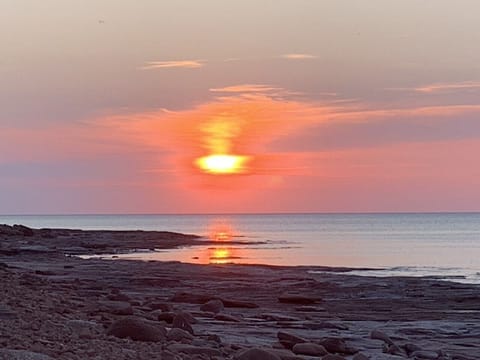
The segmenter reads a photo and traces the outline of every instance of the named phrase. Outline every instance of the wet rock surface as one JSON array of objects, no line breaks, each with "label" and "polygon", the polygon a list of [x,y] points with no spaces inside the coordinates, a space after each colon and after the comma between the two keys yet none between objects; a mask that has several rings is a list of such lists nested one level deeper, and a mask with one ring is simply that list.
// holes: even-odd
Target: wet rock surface
[{"label": "wet rock surface", "polygon": [[200,240],[195,236],[157,232],[132,232],[84,231],[61,229],[30,229],[26,227],[0,225],[0,359],[38,360],[121,359],[274,359],[378,360],[413,359],[464,360],[480,359],[480,287],[430,279],[357,277],[344,274],[344,269],[231,265],[196,265],[168,262],[111,261],[96,259],[82,259],[71,255],[130,251],[137,248],[185,246]]}]

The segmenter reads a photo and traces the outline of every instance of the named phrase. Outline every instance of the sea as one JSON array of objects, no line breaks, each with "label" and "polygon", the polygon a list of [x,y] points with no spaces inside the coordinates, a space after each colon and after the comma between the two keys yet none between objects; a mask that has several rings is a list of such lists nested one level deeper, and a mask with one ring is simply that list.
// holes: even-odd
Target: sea
[{"label": "sea", "polygon": [[480,284],[480,213],[379,213],[357,214],[206,214],[158,215],[44,215],[0,216],[0,224],[21,224],[37,228],[60,228],[118,230],[154,230],[196,234],[215,242],[169,250],[158,249],[154,251],[142,249],[126,254],[101,255],[108,259],[119,259],[173,261],[208,264],[232,263],[301,266],[324,266],[353,268],[348,273],[367,276],[419,276],[458,282]]}]

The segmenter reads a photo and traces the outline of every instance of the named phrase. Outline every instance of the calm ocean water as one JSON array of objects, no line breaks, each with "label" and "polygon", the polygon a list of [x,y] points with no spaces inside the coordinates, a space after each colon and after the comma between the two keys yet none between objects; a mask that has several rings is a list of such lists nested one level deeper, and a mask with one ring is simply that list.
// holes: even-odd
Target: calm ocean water
[{"label": "calm ocean water", "polygon": [[[360,272],[365,275],[386,276],[436,276],[462,282],[480,283],[480,213],[441,213],[437,214],[295,214],[203,215],[84,215],[46,216],[0,216],[0,223],[14,224],[19,223],[34,227],[53,227],[87,229],[105,229],[124,230],[131,229],[172,231],[195,234],[218,240],[218,246],[198,246],[168,251],[129,254],[124,257],[139,259],[177,260],[200,263],[257,263],[277,265],[309,265],[384,268],[378,271]],[[240,245],[229,245],[230,239],[245,242]]]}]

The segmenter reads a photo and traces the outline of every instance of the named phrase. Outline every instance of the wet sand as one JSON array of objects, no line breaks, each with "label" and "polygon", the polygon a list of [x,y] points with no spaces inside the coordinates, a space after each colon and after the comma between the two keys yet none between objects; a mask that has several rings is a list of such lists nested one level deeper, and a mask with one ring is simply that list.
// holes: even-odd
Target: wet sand
[{"label": "wet sand", "polygon": [[0,225],[0,359],[326,359],[480,359],[480,286],[407,277],[385,278],[363,277],[343,274],[347,269],[316,267],[281,267],[254,265],[197,265],[174,262],[150,262],[119,260],[81,259],[78,255],[107,254],[145,249],[162,249],[193,245],[205,241],[196,236],[164,232],[119,231],[40,230]]}]

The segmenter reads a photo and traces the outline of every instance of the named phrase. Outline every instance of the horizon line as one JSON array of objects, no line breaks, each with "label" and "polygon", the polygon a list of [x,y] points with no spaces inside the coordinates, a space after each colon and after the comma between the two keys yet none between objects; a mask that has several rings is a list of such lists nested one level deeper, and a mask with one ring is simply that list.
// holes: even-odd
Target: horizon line
[{"label": "horizon line", "polygon": [[45,213],[5,214],[0,213],[0,217],[19,217],[24,216],[28,217],[39,216],[116,216],[200,216],[223,215],[380,215],[423,214],[476,214],[480,213],[480,210],[441,210],[439,211],[333,211],[329,212],[317,211],[296,211],[274,212],[232,212],[192,213],[188,212],[182,213],[65,213],[61,214],[57,213]]}]

